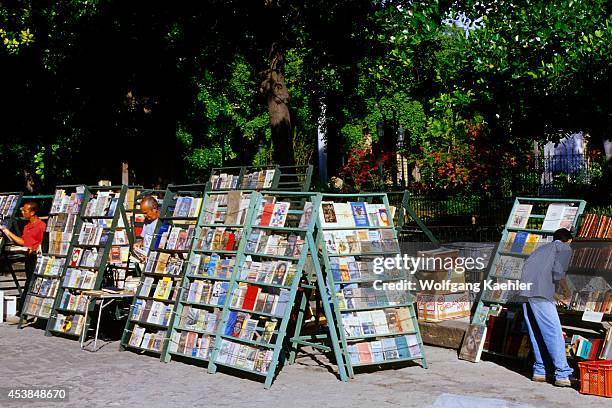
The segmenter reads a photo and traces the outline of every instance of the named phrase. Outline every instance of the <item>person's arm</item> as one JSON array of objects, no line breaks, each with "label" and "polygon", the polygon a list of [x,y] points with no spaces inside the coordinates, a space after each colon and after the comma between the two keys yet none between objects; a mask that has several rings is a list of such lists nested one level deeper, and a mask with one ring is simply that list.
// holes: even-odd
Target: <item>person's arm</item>
[{"label": "person's arm", "polygon": [[571,294],[572,292],[568,285],[566,277],[563,277],[559,282],[560,289],[562,290],[562,294],[559,295],[561,296],[556,297],[556,300],[560,303],[565,306],[568,306],[571,300]]},{"label": "person's arm", "polygon": [[24,245],[24,240],[23,238],[18,236],[9,230],[6,226],[2,226],[1,228],[3,233],[10,239],[15,243],[22,246]]}]

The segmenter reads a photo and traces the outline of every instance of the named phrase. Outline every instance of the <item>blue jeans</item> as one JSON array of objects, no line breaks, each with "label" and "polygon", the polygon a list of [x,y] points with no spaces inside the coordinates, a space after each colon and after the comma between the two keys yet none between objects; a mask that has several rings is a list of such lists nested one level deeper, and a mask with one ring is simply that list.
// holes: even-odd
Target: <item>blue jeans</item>
[{"label": "blue jeans", "polygon": [[530,298],[527,303],[523,303],[523,309],[534,354],[535,360],[533,371],[534,375],[546,375],[546,368],[555,369],[555,375],[556,379],[566,379],[574,372],[568,365],[566,355],[565,343],[563,338],[562,329],[555,305],[552,301],[542,298]]}]

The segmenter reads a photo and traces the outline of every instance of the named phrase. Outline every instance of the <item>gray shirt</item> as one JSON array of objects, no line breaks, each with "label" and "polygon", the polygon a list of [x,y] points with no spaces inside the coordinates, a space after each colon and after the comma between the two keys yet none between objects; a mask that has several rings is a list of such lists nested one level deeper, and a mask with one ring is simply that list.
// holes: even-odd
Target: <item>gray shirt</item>
[{"label": "gray shirt", "polygon": [[525,298],[529,298],[536,297],[545,298],[554,302],[555,284],[565,277],[572,255],[572,250],[569,244],[557,240],[553,242],[545,244],[539,247],[528,257],[523,266],[521,282],[523,283],[532,284],[530,288],[521,291],[520,295]]}]

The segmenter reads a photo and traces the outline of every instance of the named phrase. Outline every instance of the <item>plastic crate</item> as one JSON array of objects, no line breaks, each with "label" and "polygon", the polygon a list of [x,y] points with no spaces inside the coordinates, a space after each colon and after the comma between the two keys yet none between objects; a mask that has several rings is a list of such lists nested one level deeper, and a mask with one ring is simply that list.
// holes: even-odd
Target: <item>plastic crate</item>
[{"label": "plastic crate", "polygon": [[579,362],[578,364],[580,371],[580,393],[608,397],[612,397],[612,360],[601,360],[599,361],[593,361]]}]

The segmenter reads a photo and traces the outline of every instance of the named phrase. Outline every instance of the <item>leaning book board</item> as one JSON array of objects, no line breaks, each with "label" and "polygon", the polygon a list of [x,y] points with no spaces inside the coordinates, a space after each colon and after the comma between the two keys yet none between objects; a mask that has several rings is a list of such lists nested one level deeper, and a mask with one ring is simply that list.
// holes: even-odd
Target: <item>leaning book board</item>
[{"label": "leaning book board", "polygon": [[318,218],[318,240],[326,270],[328,289],[333,304],[347,371],[350,377],[354,377],[355,369],[368,366],[390,366],[419,359],[426,369],[427,364],[416,316],[413,297],[408,290],[397,284],[408,278],[408,272],[396,267],[380,270],[375,269],[376,258],[394,258],[401,253],[386,194],[372,194],[350,195],[323,195]]},{"label": "leaning book board", "polygon": [[255,193],[254,208],[240,246],[235,269],[229,286],[228,299],[222,314],[208,371],[214,373],[219,369],[246,374],[263,380],[266,388],[270,387],[278,369],[286,357],[284,342],[288,329],[298,287],[313,242],[312,233],[315,220],[313,214],[318,202],[317,194],[281,192]]},{"label": "leaning book board", "polygon": [[[0,224],[9,228],[14,227],[18,209],[23,194],[19,192],[8,192],[6,193],[0,193]],[[7,241],[10,241],[4,234],[0,232],[0,251],[2,250]]]},{"label": "leaning book board", "polygon": [[205,185],[186,185],[176,186],[170,185],[166,190],[160,212],[160,216],[156,222],[155,231],[148,248],[147,257],[121,340],[120,350],[144,351],[161,357],[167,348],[167,338],[168,330],[173,321],[175,307],[184,273],[188,266],[188,259],[195,237],[196,225],[202,207]]},{"label": "leaning book board", "polygon": [[252,192],[235,191],[209,191],[205,193],[202,208],[195,231],[196,239],[189,255],[188,266],[181,282],[175,313],[176,317],[169,331],[170,343],[163,357],[166,362],[174,357],[186,360],[209,362],[214,347],[222,312],[227,303],[229,286],[237,261],[240,244],[244,240],[244,228],[252,210]]},{"label": "leaning book board", "polygon": [[[514,358],[526,358],[529,353],[530,345],[519,302],[520,300],[518,285],[521,279],[524,262],[539,246],[552,242],[552,235],[558,228],[564,228],[576,234],[578,222],[584,210],[586,202],[578,199],[556,199],[520,198],[516,199],[503,232],[501,240],[491,261],[487,279],[491,284],[491,289],[486,288],[482,291],[471,323],[487,327],[484,345],[484,352]],[[464,342],[470,337],[466,336]]]},{"label": "leaning book board", "polygon": [[111,250],[119,239],[126,248],[130,245],[129,221],[124,210],[127,186],[118,186],[102,187],[95,186],[86,188],[75,230],[72,236],[68,254],[63,263],[60,281],[52,312],[47,324],[46,335],[62,335],[71,338],[78,338],[82,335],[86,335],[91,317],[89,313],[93,311],[94,304],[88,302],[88,296],[84,292],[90,290],[99,290],[102,284],[105,270],[109,263]]},{"label": "leaning book board", "polygon": [[42,319],[48,319],[51,313],[58,290],[63,276],[64,268],[68,255],[71,251],[71,243],[75,229],[79,227],[79,216],[81,207],[85,194],[85,186],[57,186],[53,199],[46,228],[48,248],[38,256],[31,285],[27,290],[27,294],[23,305],[20,323],[20,329],[26,316],[32,316]]}]

